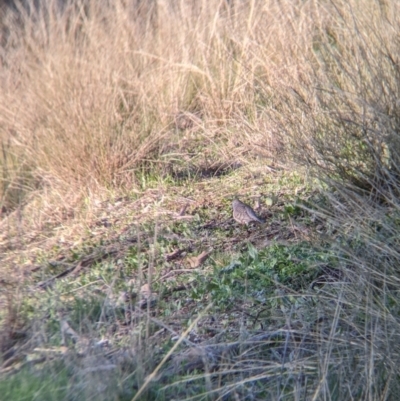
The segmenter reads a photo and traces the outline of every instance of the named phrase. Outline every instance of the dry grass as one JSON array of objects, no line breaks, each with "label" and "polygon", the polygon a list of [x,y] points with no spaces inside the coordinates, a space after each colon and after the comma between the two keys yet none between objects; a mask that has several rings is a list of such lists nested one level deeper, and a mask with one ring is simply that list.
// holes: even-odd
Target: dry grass
[{"label": "dry grass", "polygon": [[[0,274],[7,276],[7,312],[3,315],[2,351],[14,350],[18,356],[58,341],[55,326],[59,320],[63,334],[70,329],[62,314],[67,313],[80,330],[75,337],[87,340],[78,358],[69,352],[62,360],[71,376],[67,395],[76,401],[92,396],[110,400],[112,389],[119,387],[118,400],[134,396],[125,386],[133,380],[145,400],[172,395],[180,399],[397,400],[400,393],[398,335],[400,331],[398,230],[400,222],[399,142],[399,5],[394,1],[203,1],[124,2],[70,1],[60,8],[55,0],[38,7],[28,6],[1,10],[0,95],[0,231],[0,249],[5,251]],[[291,241],[307,240],[335,255],[317,263],[310,252],[310,271],[323,264],[324,278],[301,289],[275,279],[273,290],[254,292],[267,273],[265,263],[275,258],[289,264],[304,256],[288,246],[288,253],[265,246],[286,230]],[[246,197],[275,195],[268,228],[244,238],[230,226],[226,199],[237,193]],[[218,251],[205,270],[169,281],[171,265],[165,256],[184,244],[185,252],[202,252],[208,247]],[[210,300],[223,300],[227,291],[238,306],[212,310],[227,326],[207,323],[208,315],[197,321],[201,339],[198,343],[181,335]],[[60,272],[45,265],[53,256],[63,269],[75,265],[77,275],[91,263],[81,282],[73,276],[34,297],[27,285]],[[121,319],[114,299],[129,277],[133,281],[138,302]],[[166,295],[155,312],[148,301],[143,312],[138,307],[144,282]],[[167,333],[154,329],[162,327],[189,347],[167,362],[158,346],[170,348]],[[116,358],[88,346],[100,338],[98,330],[118,348]],[[307,181],[297,177],[308,174],[318,179],[324,196],[311,196]],[[240,291],[236,290],[234,258],[249,272]],[[187,304],[173,293],[183,282],[192,292]],[[113,371],[100,390],[98,365]],[[29,278],[21,265],[33,255],[36,264]],[[179,209],[187,204],[188,222],[179,220]],[[261,256],[252,248],[243,252],[247,240],[259,246]],[[303,215],[293,206],[296,196],[302,198]],[[292,194],[286,194],[285,179],[292,180]],[[252,281],[251,274],[259,270],[259,279]],[[28,293],[34,306],[25,306]],[[210,339],[207,330],[219,333]],[[132,355],[122,351],[127,344]],[[32,307],[40,311],[32,317]]]},{"label": "dry grass", "polygon": [[[202,151],[204,162],[238,162],[252,143],[266,145],[269,136],[260,133],[269,129],[254,102],[254,87],[257,83],[257,74],[265,74],[262,62],[255,57],[260,43],[251,43],[256,9],[246,17],[246,9],[236,9],[219,2],[198,6],[181,4],[178,8],[166,4],[147,10],[143,7],[124,6],[122,2],[107,6],[88,2],[85,7],[68,6],[61,14],[53,4],[29,17],[22,12],[21,23],[13,22],[13,13],[8,13],[3,19],[6,40],[1,77],[2,143],[3,148],[2,167],[4,179],[2,183],[3,204],[11,210],[33,190],[50,188],[74,205],[74,199],[111,188],[130,189],[138,185],[136,171],[153,162],[161,172],[177,159],[188,161]],[[176,116],[186,112],[192,129],[176,130]],[[269,153],[264,145],[259,153]],[[264,16],[272,18],[272,9]]]},{"label": "dry grass", "polygon": [[[248,159],[248,152],[261,156],[269,155],[283,145],[281,135],[293,131],[310,139],[309,132],[336,128],[333,121],[339,112],[342,119],[349,119],[355,113],[364,119],[383,111],[393,96],[391,79],[396,76],[395,46],[396,22],[388,18],[396,14],[384,9],[384,14],[373,2],[363,5],[340,3],[314,6],[310,3],[251,3],[231,4],[221,2],[175,5],[162,2],[152,8],[119,2],[109,5],[88,2],[84,5],[67,5],[62,12],[51,2],[29,17],[23,8],[20,14],[9,12],[3,16],[4,43],[1,74],[2,203],[7,210],[15,208],[32,192],[50,188],[73,206],[76,199],[115,188],[130,190],[138,185],[137,170],[146,166],[165,172],[179,159],[188,162],[202,152],[202,163],[224,162],[235,163]],[[320,146],[329,152],[344,135],[322,135]],[[187,129],[177,130],[180,113],[186,114]],[[382,41],[389,47],[382,53]]]}]

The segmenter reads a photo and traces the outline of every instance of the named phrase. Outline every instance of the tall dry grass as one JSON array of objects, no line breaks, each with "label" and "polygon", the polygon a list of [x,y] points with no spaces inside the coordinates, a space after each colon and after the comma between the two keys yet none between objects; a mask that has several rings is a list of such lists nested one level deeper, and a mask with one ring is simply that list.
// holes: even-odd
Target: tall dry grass
[{"label": "tall dry grass", "polygon": [[[322,14],[324,22],[315,29],[312,62],[303,61],[310,68],[304,79],[293,85],[292,92],[283,93],[286,112],[276,118],[278,126],[289,136],[294,158],[324,182],[326,201],[312,210],[331,227],[332,236],[326,238],[342,261],[340,270],[343,276],[335,308],[327,314],[332,322],[328,340],[321,340],[321,349],[324,356],[320,361],[320,384],[313,389],[312,399],[397,399],[400,392],[398,377],[399,354],[398,349],[400,322],[398,294],[400,260],[398,235],[399,227],[399,156],[400,152],[398,90],[400,81],[398,60],[399,44],[397,33],[400,25],[397,3],[393,2],[330,2],[325,5],[331,12],[329,16]],[[324,288],[322,297],[332,294]],[[323,309],[328,305],[322,300]]]},{"label": "tall dry grass", "polygon": [[[281,30],[284,11],[272,3],[270,8],[257,3],[193,2],[128,3],[70,2],[61,11],[55,2],[43,2],[39,9],[18,7],[18,12],[6,11],[2,17],[3,42],[1,77],[1,107],[2,179],[1,183],[2,203],[12,209],[32,192],[46,187],[66,197],[72,193],[78,197],[90,191],[117,188],[131,188],[135,186],[135,171],[151,162],[158,167],[175,159],[187,157],[195,152],[230,162],[235,161],[255,142],[265,144],[265,132],[269,129],[262,117],[262,107],[270,102],[259,86],[276,77],[276,66],[284,62],[285,55],[281,54],[286,38],[281,35],[278,40],[270,40],[276,30]],[[175,121],[178,112],[200,117],[191,132],[177,132]],[[193,142],[196,133],[200,138],[200,145]]]},{"label": "tall dry grass", "polygon": [[[325,152],[323,167],[330,173],[341,171],[357,180],[348,165],[353,158],[354,170],[364,174],[372,168],[371,161],[363,160],[363,146],[375,153],[375,163],[382,162],[378,147],[388,152],[386,141],[396,141],[395,134],[384,138],[377,132],[394,122],[387,115],[396,112],[394,99],[396,92],[396,5],[389,2],[363,4],[340,2],[326,2],[316,5],[311,2],[219,2],[126,3],[70,2],[61,9],[56,2],[46,2],[39,8],[18,6],[18,11],[4,11],[2,18],[3,42],[1,76],[1,183],[2,203],[13,209],[30,192],[45,188],[57,189],[65,196],[71,192],[81,195],[89,190],[135,187],[135,171],[147,164],[166,168],[178,158],[188,159],[201,149],[208,157],[230,162],[239,161],[250,150],[263,154],[274,151],[282,136],[305,138],[315,150],[312,163],[319,163],[321,152]],[[189,132],[176,130],[176,115],[187,112],[195,127]],[[397,157],[393,149],[389,157]]]}]

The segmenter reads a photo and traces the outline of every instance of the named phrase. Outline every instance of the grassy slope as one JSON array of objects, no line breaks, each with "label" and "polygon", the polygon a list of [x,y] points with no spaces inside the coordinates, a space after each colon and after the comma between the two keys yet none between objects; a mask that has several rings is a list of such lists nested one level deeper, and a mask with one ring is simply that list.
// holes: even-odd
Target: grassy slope
[{"label": "grassy slope", "polygon": [[[397,231],[397,185],[396,86],[396,6],[341,2],[315,5],[306,2],[230,3],[201,2],[146,4],[131,9],[121,2],[109,7],[88,2],[86,8],[68,6],[63,13],[6,13],[1,17],[6,39],[1,63],[1,207],[0,236],[1,258],[1,366],[0,393],[8,399],[161,399],[277,399],[296,400],[399,399],[398,340],[399,325]],[[240,227],[232,220],[230,201],[235,195],[258,208],[267,221],[265,226]]]},{"label": "grassy slope", "polygon": [[[16,320],[30,321],[29,336],[38,330],[46,333],[47,340],[37,338],[25,352],[25,358],[42,361],[44,354],[47,362],[72,357],[78,352],[92,364],[112,365],[117,381],[129,378],[128,383],[140,385],[143,376],[132,375],[132,369],[142,369],[149,374],[163,354],[162,350],[171,346],[171,336],[176,340],[193,319],[212,301],[213,306],[190,333],[190,344],[214,345],[236,340],[244,324],[254,336],[272,317],[263,310],[272,302],[275,309],[286,297],[274,294],[280,287],[283,293],[306,286],[318,277],[318,263],[306,261],[312,245],[294,246],[313,237],[312,218],[294,208],[297,199],[311,195],[312,188],[299,174],[283,171],[263,175],[256,189],[244,187],[249,177],[263,171],[263,167],[251,166],[246,170],[240,169],[227,172],[224,176],[186,181],[178,185],[147,189],[136,200],[129,198],[105,204],[107,218],[101,216],[87,228],[87,234],[71,246],[69,241],[50,241],[37,252],[27,246],[23,271],[29,279],[18,282],[33,286],[17,301],[14,297],[9,304],[19,308]],[[260,199],[261,211],[269,220],[265,227],[240,227],[232,220],[230,202],[226,196],[233,191],[246,193],[243,198],[252,203],[252,192]],[[68,384],[81,368],[75,359],[71,366],[57,365]],[[69,338],[59,326],[65,321],[76,331],[76,337]],[[125,352],[143,354],[139,363],[133,354],[128,367],[126,359],[120,356]],[[210,252],[208,259],[198,265],[192,259],[204,251]],[[60,343],[65,336],[73,355],[56,356],[68,352]],[[89,343],[106,342],[104,349],[91,349]],[[29,373],[19,373],[29,384],[32,380]],[[45,394],[53,391],[49,382],[48,387],[38,388]],[[67,275],[48,282],[48,280],[67,270]],[[3,387],[12,394],[12,380]],[[253,266],[251,275],[247,276],[246,267],[249,263]],[[276,263],[268,265],[262,264],[273,256]],[[158,301],[146,310],[148,299]],[[270,246],[258,255],[253,245],[260,249]],[[170,362],[163,374],[170,376]],[[114,380],[107,390],[115,391]],[[20,365],[11,363],[12,372]],[[14,346],[19,354],[20,346],[17,341]],[[66,393],[70,395],[76,390],[69,388]],[[128,390],[122,385],[121,396]],[[188,206],[180,217],[182,206]],[[312,268],[304,278],[307,266]],[[252,256],[245,256],[250,248]],[[186,372],[175,372],[178,377]],[[183,252],[175,256],[177,249]],[[104,393],[105,400],[111,395]],[[147,293],[149,286],[153,295]]]}]

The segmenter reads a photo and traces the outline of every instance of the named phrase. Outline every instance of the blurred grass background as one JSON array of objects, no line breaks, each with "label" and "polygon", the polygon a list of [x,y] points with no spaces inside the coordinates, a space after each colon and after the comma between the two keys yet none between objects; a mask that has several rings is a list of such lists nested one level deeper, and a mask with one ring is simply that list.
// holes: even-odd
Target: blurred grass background
[{"label": "blurred grass background", "polygon": [[[70,1],[16,2],[0,8],[0,211],[0,249],[3,256],[2,280],[4,293],[1,344],[3,371],[11,364],[7,351],[25,358],[34,347],[61,343],[55,328],[67,304],[77,326],[95,339],[98,321],[106,322],[103,335],[112,335],[118,308],[108,308],[103,298],[93,298],[80,314],[80,298],[58,298],[76,284],[80,289],[101,278],[109,289],[120,290],[115,280],[134,276],[151,283],[157,267],[157,253],[170,252],[171,243],[183,244],[173,236],[196,237],[219,252],[214,258],[207,278],[191,277],[191,298],[197,301],[199,314],[208,301],[215,303],[217,320],[225,321],[223,306],[254,303],[264,322],[251,328],[236,327],[229,341],[243,341],[241,350],[229,348],[230,357],[183,379],[179,369],[172,370],[179,391],[172,390],[176,399],[385,400],[399,399],[399,264],[400,44],[399,3],[393,0],[337,1],[270,0],[194,1]],[[136,249],[128,247],[110,262],[115,268],[125,262],[124,274],[108,277],[110,266],[97,259],[100,271],[97,276],[68,282],[29,305],[30,286],[52,275],[45,269],[31,278],[21,266],[35,254],[35,263],[45,263],[64,247],[73,249],[73,261],[94,251],[104,239],[94,235],[84,241],[94,219],[103,218],[98,206],[111,199],[119,201],[127,198],[135,200]],[[293,228],[299,218],[310,232],[307,248],[267,246],[266,242],[238,248],[230,228],[211,239],[194,223],[165,223],[159,216],[174,204],[178,193],[202,203],[192,211],[201,224],[215,218],[213,208],[228,217],[227,197],[237,193],[262,196],[267,191],[272,213],[271,231],[277,221]],[[86,355],[82,364],[72,354],[32,375],[57,376],[47,394],[58,388],[63,399],[131,399],[161,358],[149,355],[151,308],[135,324],[135,335],[118,343],[133,341],[134,357],[111,363],[117,367],[104,383],[104,392],[96,390],[101,375],[88,367],[108,365],[97,355]],[[40,388],[25,367],[17,373],[28,379],[25,394],[13,393],[13,377],[0,382],[11,399],[26,399]],[[170,387],[158,383],[142,394],[143,399],[171,399]],[[158,317],[168,316],[171,299],[160,307]],[[148,190],[158,191],[157,210],[148,211],[154,200]],[[247,351],[245,337],[252,341],[254,353]],[[316,279],[329,276],[314,292]],[[260,331],[276,333],[260,341]],[[110,295],[103,285],[98,293]],[[157,344],[166,349],[170,346],[160,340]],[[271,351],[271,341],[280,346]],[[209,374],[216,369],[219,379]]]}]

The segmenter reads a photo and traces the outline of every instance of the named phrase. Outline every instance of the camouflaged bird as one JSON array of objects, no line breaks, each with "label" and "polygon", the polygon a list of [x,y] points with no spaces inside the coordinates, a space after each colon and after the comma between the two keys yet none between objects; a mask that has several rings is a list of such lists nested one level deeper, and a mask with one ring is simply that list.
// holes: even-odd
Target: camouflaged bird
[{"label": "camouflaged bird", "polygon": [[260,223],[264,223],[264,220],[263,220],[257,216],[253,209],[248,205],[242,202],[237,199],[234,199],[232,203],[233,213],[233,217],[238,223],[247,225],[252,221],[258,222]]}]

